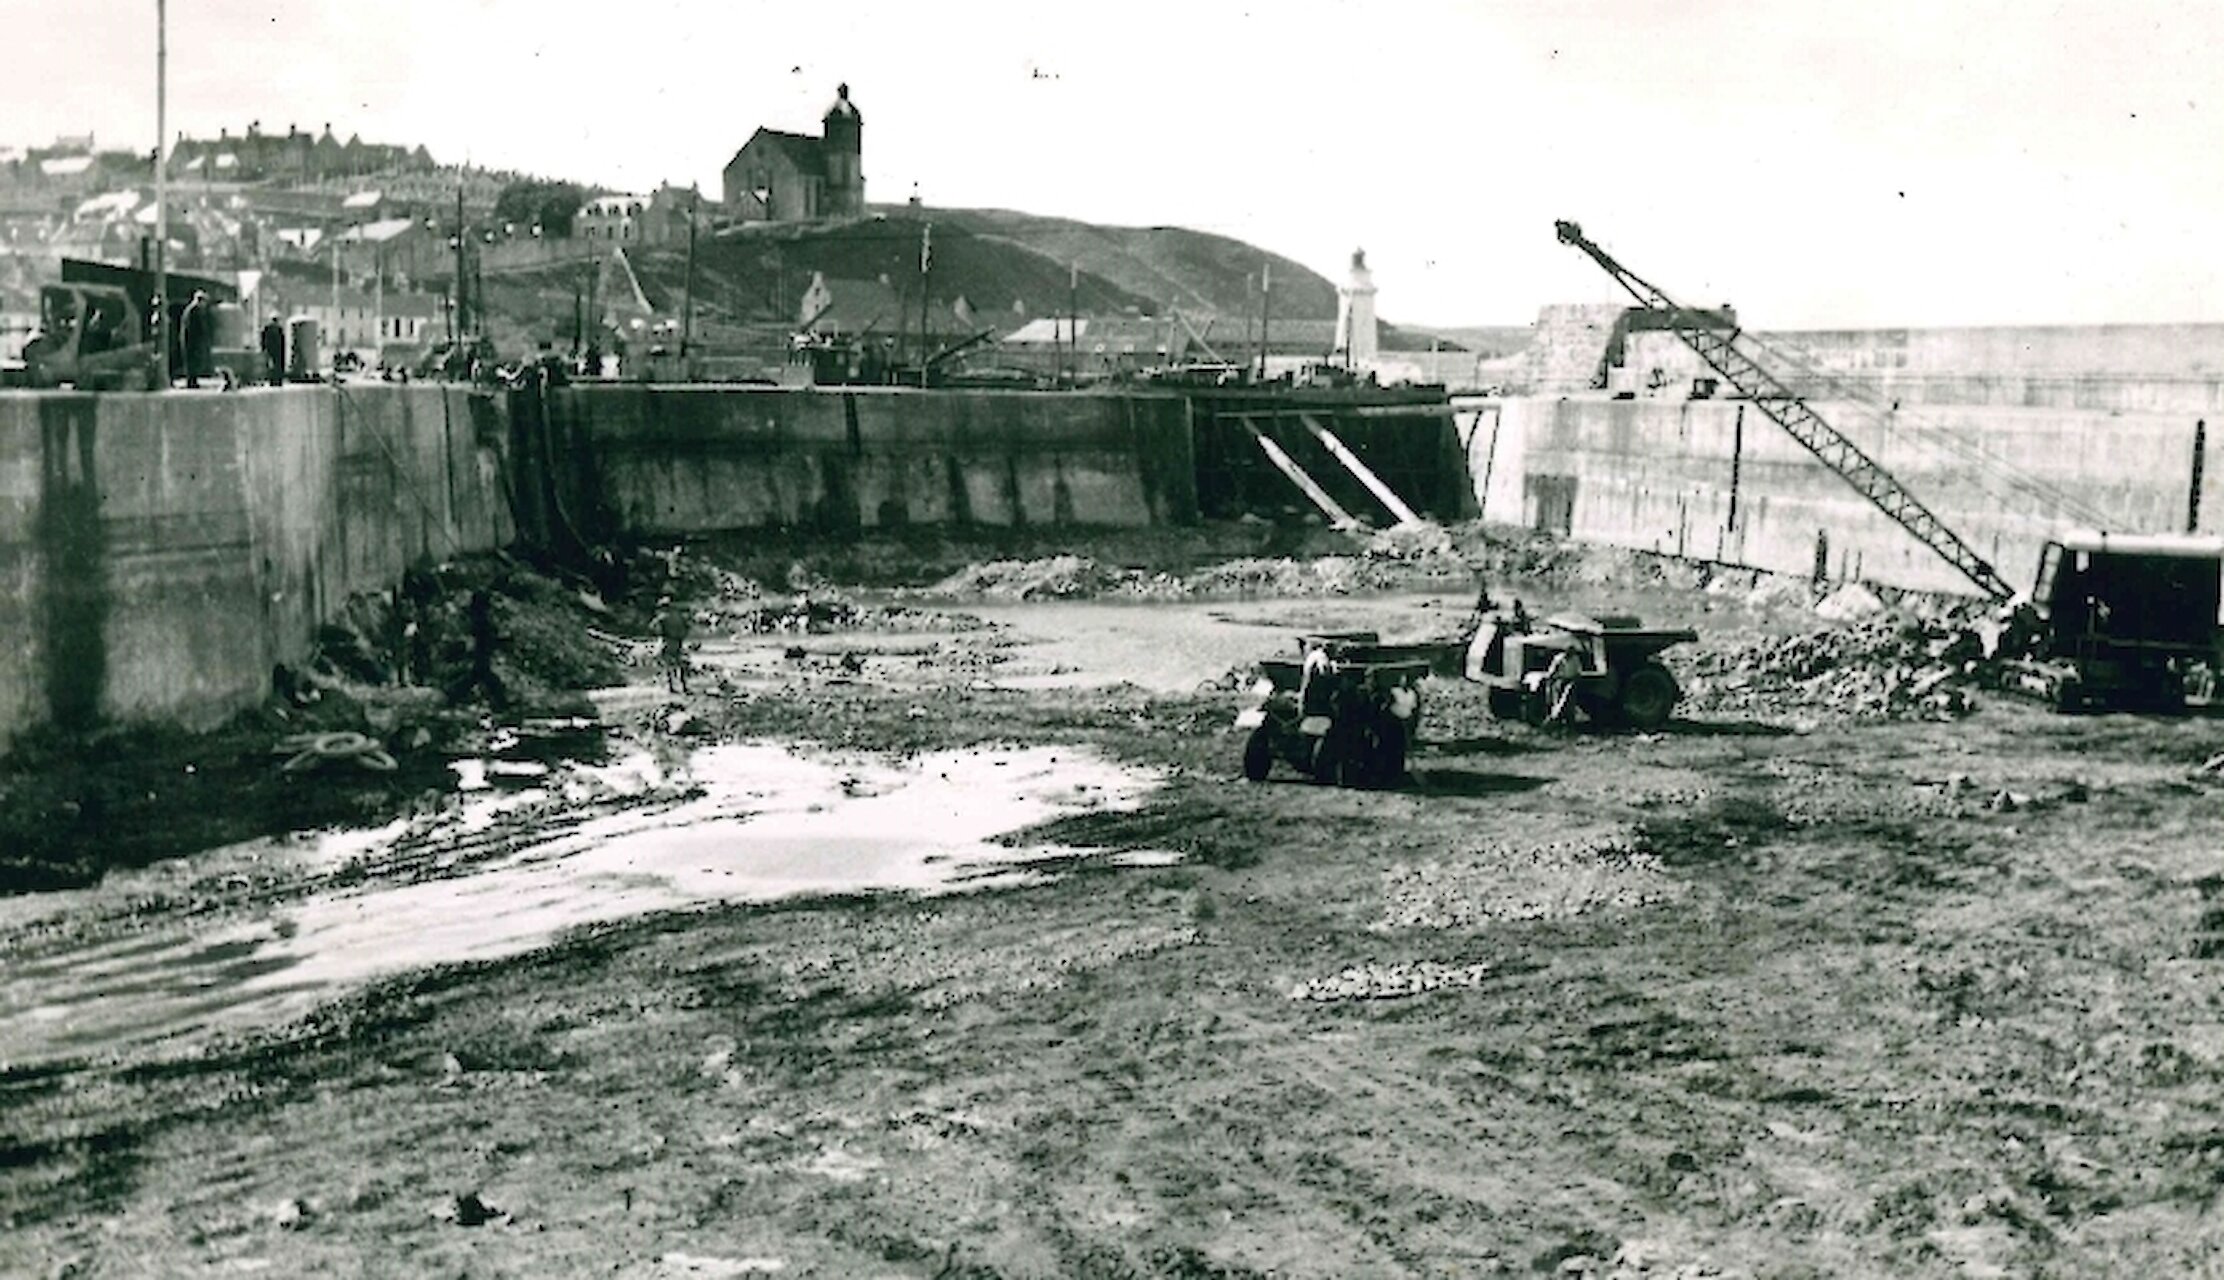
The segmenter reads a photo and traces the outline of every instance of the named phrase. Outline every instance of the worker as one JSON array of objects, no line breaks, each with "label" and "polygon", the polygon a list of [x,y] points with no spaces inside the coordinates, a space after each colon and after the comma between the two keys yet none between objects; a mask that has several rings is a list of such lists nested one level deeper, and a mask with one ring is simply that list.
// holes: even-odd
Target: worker
[{"label": "worker", "polygon": [[659,597],[652,628],[662,640],[658,663],[664,674],[667,691],[688,694],[686,647],[691,621],[686,609],[674,605],[670,596]]},{"label": "worker", "polygon": [[499,641],[491,594],[486,588],[477,588],[470,593],[467,610],[471,647],[471,669],[467,677],[450,688],[449,695],[452,702],[462,702],[474,692],[483,693],[489,705],[498,710],[507,706],[507,689],[494,667],[493,659]]},{"label": "worker", "polygon": [[1549,723],[1568,724],[1573,722],[1575,707],[1574,698],[1582,671],[1582,664],[1573,648],[1557,651],[1544,673],[1543,688],[1548,708],[1546,718]]},{"label": "worker", "polygon": [[284,327],[274,315],[261,329],[260,343],[269,368],[269,378],[272,385],[280,385],[284,382],[286,373],[286,336]]},{"label": "worker", "polygon": [[180,331],[187,389],[198,389],[200,377],[211,369],[213,347],[213,315],[205,291],[195,290],[181,315]]},{"label": "worker", "polygon": [[84,320],[79,349],[81,356],[90,356],[110,350],[117,345],[115,341],[115,321],[108,310],[96,304],[90,306]]}]

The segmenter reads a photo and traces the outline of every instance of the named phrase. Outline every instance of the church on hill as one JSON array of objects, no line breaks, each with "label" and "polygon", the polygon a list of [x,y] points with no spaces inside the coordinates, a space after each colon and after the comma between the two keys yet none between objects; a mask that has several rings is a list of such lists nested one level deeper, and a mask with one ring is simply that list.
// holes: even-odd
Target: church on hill
[{"label": "church on hill", "polygon": [[862,216],[865,211],[865,187],[861,164],[862,116],[850,99],[848,84],[839,85],[837,100],[824,115],[820,138],[759,127],[722,171],[724,203],[729,216],[738,221],[804,222]]}]

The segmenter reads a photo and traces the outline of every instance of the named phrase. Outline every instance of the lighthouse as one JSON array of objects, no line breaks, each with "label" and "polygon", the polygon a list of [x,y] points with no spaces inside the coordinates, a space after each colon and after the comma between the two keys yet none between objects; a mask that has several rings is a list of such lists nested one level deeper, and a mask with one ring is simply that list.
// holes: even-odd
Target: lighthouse
[{"label": "lighthouse", "polygon": [[1371,364],[1378,355],[1375,297],[1376,290],[1362,250],[1357,248],[1352,255],[1348,282],[1339,289],[1339,311],[1334,349],[1342,354],[1347,367],[1358,368]]}]

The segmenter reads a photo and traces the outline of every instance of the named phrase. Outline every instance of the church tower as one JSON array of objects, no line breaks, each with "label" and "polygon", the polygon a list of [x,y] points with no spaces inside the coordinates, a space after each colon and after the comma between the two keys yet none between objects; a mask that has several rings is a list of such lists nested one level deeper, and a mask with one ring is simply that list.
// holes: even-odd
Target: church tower
[{"label": "church tower", "polygon": [[1360,367],[1373,362],[1378,354],[1375,300],[1376,289],[1365,261],[1363,248],[1353,252],[1348,282],[1339,289],[1339,311],[1335,347],[1344,357],[1348,367]]},{"label": "church tower", "polygon": [[862,116],[850,99],[848,84],[838,85],[837,100],[824,115],[822,150],[825,169],[825,214],[834,217],[862,216],[865,211],[865,186],[861,163]]}]

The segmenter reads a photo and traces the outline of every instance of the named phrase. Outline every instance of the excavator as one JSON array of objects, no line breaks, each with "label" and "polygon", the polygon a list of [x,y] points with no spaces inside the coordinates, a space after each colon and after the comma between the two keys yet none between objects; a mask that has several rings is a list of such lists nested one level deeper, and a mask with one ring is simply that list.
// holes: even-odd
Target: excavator
[{"label": "excavator", "polygon": [[2123,534],[2089,529],[2064,532],[2045,543],[2032,590],[2023,593],[1902,484],[1747,351],[1733,313],[1685,308],[1588,239],[1577,222],[1556,222],[1557,239],[1589,256],[1647,311],[1648,327],[1672,332],[1728,385],[1896,524],[1967,578],[2021,637],[2021,655],[2007,664],[2015,685],[2066,711],[2102,706],[2181,707],[2189,684],[2213,689],[2217,673],[2224,670],[2224,538],[2176,534]]}]

